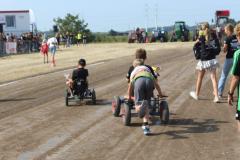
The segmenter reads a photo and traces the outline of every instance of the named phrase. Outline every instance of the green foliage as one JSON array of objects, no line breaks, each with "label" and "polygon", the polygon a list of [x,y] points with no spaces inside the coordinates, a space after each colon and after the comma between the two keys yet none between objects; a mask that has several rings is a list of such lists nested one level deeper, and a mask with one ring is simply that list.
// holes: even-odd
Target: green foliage
[{"label": "green foliage", "polygon": [[128,40],[128,36],[114,36],[110,35],[107,33],[95,33],[94,32],[92,41],[96,43],[107,43],[122,42],[127,42]]},{"label": "green foliage", "polygon": [[63,18],[61,18],[59,17],[53,20],[55,24],[59,27],[59,32],[62,34],[70,33],[73,34],[77,34],[79,32],[87,34],[87,35],[90,34],[90,30],[86,28],[88,27],[88,25],[82,18],[82,21],[79,17],[79,15],[73,15],[69,13]]}]

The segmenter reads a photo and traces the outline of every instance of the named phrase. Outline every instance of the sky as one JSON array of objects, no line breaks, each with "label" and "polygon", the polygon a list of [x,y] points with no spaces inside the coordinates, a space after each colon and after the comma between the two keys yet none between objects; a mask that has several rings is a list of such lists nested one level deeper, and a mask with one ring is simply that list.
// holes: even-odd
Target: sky
[{"label": "sky", "polygon": [[239,0],[164,0],[0,0],[0,10],[25,10],[32,9],[34,13],[37,25],[39,30],[44,31],[51,29],[54,24],[52,19],[59,17],[64,17],[68,12],[75,15],[78,14],[80,18],[85,20],[88,24],[90,29],[94,32],[106,32],[112,29],[119,31],[124,31],[133,29],[137,27],[155,27],[156,25],[161,26],[166,26],[174,24],[175,21],[180,20],[186,21],[187,24],[191,26],[199,22],[207,21],[210,22],[214,18],[215,10],[229,9],[231,12],[231,18],[238,20],[240,20],[240,2]]}]

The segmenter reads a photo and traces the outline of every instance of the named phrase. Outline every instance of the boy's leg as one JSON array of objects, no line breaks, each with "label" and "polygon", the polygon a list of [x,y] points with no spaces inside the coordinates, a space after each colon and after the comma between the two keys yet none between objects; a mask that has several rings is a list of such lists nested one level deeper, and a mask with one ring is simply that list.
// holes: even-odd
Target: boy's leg
[{"label": "boy's leg", "polygon": [[219,78],[218,91],[218,95],[221,96],[222,96],[226,81],[229,73],[231,69],[233,63],[233,59],[226,59],[224,63],[220,79]]},{"label": "boy's leg", "polygon": [[[145,135],[149,135],[152,132],[150,131],[150,127],[149,127],[149,114],[148,113],[149,112],[148,106],[150,105],[148,104],[150,102],[146,101],[147,99],[146,98],[150,97],[151,98],[151,96],[150,95],[152,95],[152,91],[153,91],[153,89],[151,89],[151,86],[152,86],[152,88],[153,88],[153,84],[151,85],[151,82],[149,82],[150,79],[147,78],[143,78],[142,77],[137,79],[134,84],[135,105],[136,104],[136,109],[138,112],[142,114],[144,113],[144,117],[143,117],[143,125],[142,125],[142,128]],[[148,87],[150,87],[150,89]],[[140,103],[141,105],[139,105]],[[142,115],[139,115],[142,116]]]},{"label": "boy's leg", "polygon": [[198,76],[196,84],[196,95],[199,96],[200,91],[202,83],[202,80],[204,76],[205,72],[205,70],[199,70],[198,72]]},{"label": "boy's leg", "polygon": [[145,82],[143,78],[139,78],[135,81],[134,86],[134,92],[135,100],[135,104],[139,103],[143,101],[145,97],[144,94],[145,88],[144,90],[145,86],[145,83],[143,82]]},{"label": "boy's leg", "polygon": [[211,71],[211,79],[213,87],[214,95],[216,97],[218,97],[218,91],[217,80],[216,73],[216,69],[215,69]]}]

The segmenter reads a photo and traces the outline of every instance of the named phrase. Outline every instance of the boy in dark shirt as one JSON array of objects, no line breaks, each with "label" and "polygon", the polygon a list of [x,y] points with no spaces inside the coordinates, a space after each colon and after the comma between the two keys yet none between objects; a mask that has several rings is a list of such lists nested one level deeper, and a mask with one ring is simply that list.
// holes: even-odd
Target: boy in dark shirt
[{"label": "boy in dark shirt", "polygon": [[78,62],[78,68],[74,70],[73,69],[72,78],[67,80],[66,84],[67,84],[70,90],[71,96],[73,96],[72,90],[76,88],[78,80],[79,81],[80,81],[84,83],[85,85],[83,89],[84,89],[84,90],[88,88],[88,84],[87,77],[89,76],[88,71],[89,70],[85,69],[86,64],[86,60],[84,59],[80,59]]},{"label": "boy in dark shirt", "polygon": [[225,54],[226,52],[226,58],[223,67],[220,79],[219,78],[218,89],[218,94],[221,98],[222,96],[225,84],[226,81],[229,73],[232,67],[233,63],[233,59],[234,53],[238,48],[238,41],[236,35],[233,34],[234,30],[234,29],[233,25],[229,24],[225,27],[225,32],[227,35],[227,36],[224,42],[224,47],[223,47]]},{"label": "boy in dark shirt", "polygon": [[[155,79],[156,83],[155,82],[156,86],[155,84],[156,89],[158,92],[159,97],[168,97],[162,93],[160,86],[157,79],[158,75],[156,74],[155,73],[151,66],[144,64],[144,66],[146,66],[150,70],[152,74]],[[138,49],[135,54],[135,58],[138,59],[142,59],[144,62],[147,58],[147,54],[146,50],[142,49]],[[129,84],[130,81],[130,78],[131,74],[134,69],[134,68],[133,64],[132,67],[131,65],[127,74],[126,78]]]}]

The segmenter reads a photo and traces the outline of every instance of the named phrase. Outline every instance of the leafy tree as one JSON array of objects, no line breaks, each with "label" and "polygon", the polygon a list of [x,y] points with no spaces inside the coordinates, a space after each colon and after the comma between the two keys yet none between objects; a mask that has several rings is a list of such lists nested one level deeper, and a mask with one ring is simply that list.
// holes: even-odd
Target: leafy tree
[{"label": "leafy tree", "polygon": [[73,34],[77,34],[79,32],[83,33],[87,35],[90,35],[91,33],[89,29],[86,27],[88,27],[88,23],[84,23],[86,22],[84,20],[79,18],[79,15],[73,15],[69,13],[63,18],[61,18],[59,17],[53,20],[56,25],[58,26],[59,30],[60,33],[63,34],[68,33],[66,32]]}]

